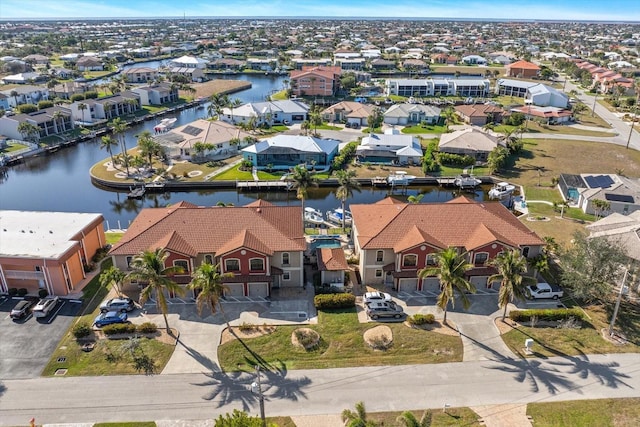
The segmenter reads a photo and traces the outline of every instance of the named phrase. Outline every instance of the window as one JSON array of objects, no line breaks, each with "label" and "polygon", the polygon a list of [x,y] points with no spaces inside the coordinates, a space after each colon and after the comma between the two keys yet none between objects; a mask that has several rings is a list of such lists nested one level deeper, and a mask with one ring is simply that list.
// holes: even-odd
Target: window
[{"label": "window", "polygon": [[285,252],[285,253],[282,254],[282,265],[289,265],[290,263],[290,254]]},{"label": "window", "polygon": [[417,255],[413,254],[403,255],[403,259],[402,266],[405,267],[415,267],[417,264]]},{"label": "window", "polygon": [[383,275],[383,273],[381,269],[376,269],[375,272],[375,277],[377,278],[381,278]]},{"label": "window", "polygon": [[526,246],[522,248],[522,254],[524,257],[528,257],[530,249],[528,246]]},{"label": "window", "polygon": [[426,258],[426,265],[433,266],[437,265],[437,258],[436,254],[428,254]]},{"label": "window", "polygon": [[283,281],[290,281],[290,272],[283,272],[283,276],[282,277]]},{"label": "window", "polygon": [[225,271],[229,272],[230,271],[239,271],[240,269],[240,263],[238,259],[228,259],[226,260],[225,261]]},{"label": "window", "polygon": [[188,262],[185,260],[175,260],[174,262],[174,266],[182,268],[183,272],[178,274],[183,274],[188,273],[189,270],[188,266]]},{"label": "window", "polygon": [[384,252],[381,250],[380,250],[376,252],[376,262],[381,263],[379,262],[383,262],[383,258]]},{"label": "window", "polygon": [[250,271],[264,271],[264,260],[261,258],[254,258],[250,259]]},{"label": "window", "polygon": [[132,256],[127,256],[126,259],[127,268],[131,268],[131,265],[133,258]]},{"label": "window", "polygon": [[204,257],[204,262],[208,264],[213,264],[213,256],[210,254],[206,254]]},{"label": "window", "polygon": [[489,254],[485,252],[480,252],[482,253],[476,253],[474,256],[474,264],[477,265],[483,265],[487,262]]}]

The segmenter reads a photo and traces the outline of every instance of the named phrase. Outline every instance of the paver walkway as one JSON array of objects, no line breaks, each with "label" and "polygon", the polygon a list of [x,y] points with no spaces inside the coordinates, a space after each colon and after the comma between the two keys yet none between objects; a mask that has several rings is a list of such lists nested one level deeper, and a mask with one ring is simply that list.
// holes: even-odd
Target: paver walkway
[{"label": "paver walkway", "polygon": [[526,414],[527,404],[503,404],[501,405],[489,405],[472,407],[471,409],[477,413],[486,427],[532,427],[532,423]]}]

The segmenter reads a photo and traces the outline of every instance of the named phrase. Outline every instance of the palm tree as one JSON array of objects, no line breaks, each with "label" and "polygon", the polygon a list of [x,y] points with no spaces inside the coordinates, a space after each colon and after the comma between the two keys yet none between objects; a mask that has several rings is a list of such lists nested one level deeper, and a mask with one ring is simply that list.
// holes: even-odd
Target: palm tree
[{"label": "palm tree", "polygon": [[222,112],[223,108],[229,105],[229,100],[228,96],[220,93],[215,93],[209,97],[210,104],[208,107],[208,111],[209,117],[213,117],[214,115],[219,116]]},{"label": "palm tree", "polygon": [[196,302],[198,313],[200,316],[205,305],[207,306],[212,314],[216,314],[218,307],[229,328],[229,323],[226,317],[222,306],[220,300],[228,289],[223,283],[224,278],[234,277],[233,273],[220,274],[219,265],[214,265],[207,263],[203,263],[192,273],[192,280],[188,286],[189,289],[195,290],[199,291]]},{"label": "palm tree", "polygon": [[18,132],[22,135],[25,140],[33,142],[39,137],[40,133],[40,128],[34,124],[24,121],[19,124],[17,128]]},{"label": "palm tree", "polygon": [[444,317],[443,322],[447,324],[447,308],[450,301],[453,309],[455,304],[454,289],[462,301],[464,309],[468,308],[470,303],[466,293],[475,293],[475,287],[465,277],[465,272],[474,266],[466,261],[466,252],[460,255],[455,247],[450,247],[441,251],[436,254],[437,263],[437,267],[426,267],[418,272],[418,276],[421,280],[428,276],[436,276],[440,282],[441,291],[438,296],[436,305],[444,311]]},{"label": "palm tree", "polygon": [[170,332],[167,316],[168,307],[165,292],[167,290],[172,293],[180,294],[184,293],[185,290],[167,276],[178,273],[182,273],[183,269],[179,266],[165,267],[165,262],[169,254],[164,248],[158,248],[154,250],[146,250],[134,257],[131,263],[132,270],[126,277],[137,280],[147,284],[140,294],[140,304],[143,305],[151,296],[156,295],[156,305],[163,315],[166,327],[166,331]]},{"label": "palm tree", "polygon": [[58,126],[58,122],[62,123],[62,131],[64,131],[67,129],[64,125],[64,117],[63,113],[59,110],[57,110],[53,113],[52,118],[53,120],[56,133],[60,133],[60,130]]},{"label": "palm tree", "polygon": [[120,144],[123,156],[127,176],[129,176],[129,165],[127,149],[126,144],[126,138],[125,133],[128,129],[127,123],[123,121],[119,116],[118,118],[114,119],[112,123],[113,132],[118,140]]},{"label": "palm tree", "polygon": [[308,188],[311,186],[318,186],[318,178],[310,173],[306,167],[302,165],[296,165],[293,170],[293,172],[289,177],[293,188],[296,189],[296,194],[297,198],[301,200],[302,204],[302,211],[304,215],[304,201],[308,194]]},{"label": "palm tree", "polygon": [[415,195],[412,195],[408,196],[408,202],[411,204],[419,204],[425,194],[423,193],[413,196]]},{"label": "palm tree", "polygon": [[488,263],[497,269],[498,273],[491,275],[487,280],[487,285],[495,281],[500,281],[500,288],[498,298],[499,307],[504,309],[502,319],[504,321],[509,303],[516,299],[524,299],[526,295],[526,287],[527,285],[536,283],[536,279],[532,277],[523,275],[527,270],[527,260],[517,249],[503,252]]},{"label": "palm tree", "polygon": [[112,147],[116,146],[118,145],[117,141],[113,139],[110,135],[106,135],[101,137],[101,138],[100,148],[106,149],[108,152],[110,156],[112,164],[115,168],[116,164],[113,156]]},{"label": "palm tree", "polygon": [[144,130],[138,137],[138,145],[140,154],[148,159],[148,164],[149,168],[152,168],[152,164],[153,156],[157,155],[162,152],[160,144],[156,142],[151,134],[148,130]]},{"label": "palm tree", "polygon": [[14,104],[15,102],[14,108],[17,108],[18,104],[18,97],[19,93],[15,90],[11,90],[10,95],[10,96],[14,98]]},{"label": "palm tree", "polygon": [[372,421],[368,421],[366,418],[367,416],[364,404],[363,402],[359,402],[355,404],[355,412],[348,409],[343,410],[341,416],[342,420],[345,424],[345,427],[374,427],[378,424]]},{"label": "palm tree", "polygon": [[82,121],[84,125],[85,122],[85,116],[84,112],[87,110],[88,106],[87,104],[83,103],[79,103],[78,106],[78,110],[81,111],[82,117]]},{"label": "palm tree", "polygon": [[396,419],[406,427],[430,427],[432,423],[432,415],[431,411],[425,411],[423,415],[419,421],[418,421],[413,413],[409,411],[405,411]]},{"label": "palm tree", "polygon": [[117,292],[119,296],[122,294],[122,284],[126,276],[126,274],[121,270],[114,266],[112,266],[105,270],[100,274],[99,281],[101,286],[106,287],[113,285]]},{"label": "palm tree", "polygon": [[[336,173],[337,180],[339,185],[336,191],[336,196],[341,202],[341,207],[344,213],[345,209],[346,200],[353,195],[353,190],[360,192],[360,183],[356,179],[356,172],[353,170],[346,171],[344,170],[338,170]],[[342,215],[342,228],[345,229],[345,223],[346,215]]]},{"label": "palm tree", "polygon": [[228,107],[230,108],[231,114],[231,120],[235,125],[234,118],[234,109],[242,105],[242,101],[240,99],[236,98],[234,98],[234,99],[230,101]]}]

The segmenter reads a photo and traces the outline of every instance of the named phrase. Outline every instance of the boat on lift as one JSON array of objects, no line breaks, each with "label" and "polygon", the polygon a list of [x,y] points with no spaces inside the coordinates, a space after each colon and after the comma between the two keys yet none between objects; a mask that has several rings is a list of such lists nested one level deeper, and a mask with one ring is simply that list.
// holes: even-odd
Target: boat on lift
[{"label": "boat on lift", "polygon": [[305,207],[304,212],[304,220],[306,223],[317,224],[324,224],[325,222],[322,212],[311,207]]},{"label": "boat on lift", "polygon": [[397,171],[387,177],[387,183],[392,186],[406,186],[410,184],[416,177],[412,175],[408,175],[406,171]]},{"label": "boat on lift", "polygon": [[488,193],[490,199],[502,199],[512,194],[515,190],[516,186],[507,182],[499,182],[490,189]]},{"label": "boat on lift", "polygon": [[344,221],[345,226],[351,226],[352,222],[352,216],[350,211],[341,209],[342,208],[337,208],[328,212],[327,210],[326,217],[327,221],[342,226],[344,218]]},{"label": "boat on lift", "polygon": [[469,174],[465,168],[462,173],[456,177],[454,181],[454,185],[462,189],[471,189],[476,187],[480,185],[482,181],[474,176],[472,172]]},{"label": "boat on lift", "polygon": [[161,120],[159,124],[154,127],[154,131],[157,133],[161,133],[166,132],[171,129],[177,120],[177,118],[166,118]]}]

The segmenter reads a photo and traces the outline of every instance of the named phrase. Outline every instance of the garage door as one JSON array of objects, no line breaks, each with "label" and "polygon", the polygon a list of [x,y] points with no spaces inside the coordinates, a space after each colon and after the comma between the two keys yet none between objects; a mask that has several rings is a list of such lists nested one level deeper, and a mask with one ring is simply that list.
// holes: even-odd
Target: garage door
[{"label": "garage door", "polygon": [[422,290],[428,292],[440,293],[440,284],[439,279],[435,278],[428,278],[423,280],[423,285]]},{"label": "garage door", "polygon": [[268,297],[268,283],[249,283],[249,296],[252,297]]},{"label": "garage door", "polygon": [[417,279],[400,279],[399,282],[398,287],[398,291],[401,292],[413,292],[417,290]]},{"label": "garage door", "polygon": [[[487,280],[488,276],[474,276],[469,279],[469,280],[476,288],[477,289],[482,290],[487,289]],[[496,290],[499,289],[500,282],[499,281],[497,282],[493,282],[492,287],[492,289]]]},{"label": "garage door", "polygon": [[228,296],[244,296],[244,291],[243,284],[226,284],[227,288],[228,288],[225,293]]}]

